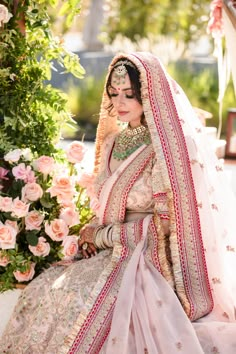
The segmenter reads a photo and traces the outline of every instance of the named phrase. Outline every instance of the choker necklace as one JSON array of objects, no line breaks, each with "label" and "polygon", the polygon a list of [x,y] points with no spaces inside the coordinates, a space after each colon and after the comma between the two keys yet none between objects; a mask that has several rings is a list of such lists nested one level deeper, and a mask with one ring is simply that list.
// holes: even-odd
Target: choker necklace
[{"label": "choker necklace", "polygon": [[150,134],[149,129],[142,125],[135,128],[128,127],[121,132],[115,139],[115,143],[112,154],[113,158],[117,160],[124,160],[142,145],[145,144],[149,145],[151,142]]}]

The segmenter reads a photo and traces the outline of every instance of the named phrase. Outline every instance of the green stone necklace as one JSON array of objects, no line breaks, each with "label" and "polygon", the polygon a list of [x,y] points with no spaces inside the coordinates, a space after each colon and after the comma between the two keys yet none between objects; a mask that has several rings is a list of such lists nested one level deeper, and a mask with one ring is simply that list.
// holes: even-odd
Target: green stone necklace
[{"label": "green stone necklace", "polygon": [[115,143],[112,154],[113,158],[117,160],[123,160],[125,159],[141,146],[144,144],[149,145],[151,142],[150,133],[147,127],[146,127],[142,125],[135,128],[128,127],[121,132],[115,139]]}]

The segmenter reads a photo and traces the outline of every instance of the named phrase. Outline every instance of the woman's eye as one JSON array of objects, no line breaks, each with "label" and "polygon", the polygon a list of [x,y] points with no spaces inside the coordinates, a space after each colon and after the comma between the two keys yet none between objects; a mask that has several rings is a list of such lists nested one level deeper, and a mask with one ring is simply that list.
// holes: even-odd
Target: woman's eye
[{"label": "woman's eye", "polygon": [[117,97],[119,95],[116,93],[110,93],[110,97]]},{"label": "woman's eye", "polygon": [[132,94],[130,95],[126,94],[126,98],[131,99],[135,98],[134,97],[134,95]]}]

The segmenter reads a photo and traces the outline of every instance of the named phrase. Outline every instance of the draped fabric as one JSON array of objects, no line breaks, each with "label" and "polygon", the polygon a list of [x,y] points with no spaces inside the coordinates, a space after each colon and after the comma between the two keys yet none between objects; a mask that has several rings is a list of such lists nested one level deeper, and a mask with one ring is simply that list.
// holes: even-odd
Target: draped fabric
[{"label": "draped fabric", "polygon": [[[108,113],[107,108],[109,100],[104,90],[96,142],[95,171],[97,175],[95,187],[101,206],[99,212],[99,223],[103,225],[102,236],[109,243],[108,249],[100,251],[97,256],[77,262],[67,266],[51,268],[34,280],[24,291],[0,343],[0,352],[11,354],[15,353],[80,354],[140,353],[163,354],[181,352],[185,354],[236,353],[236,333],[235,304],[236,278],[234,273],[236,268],[236,244],[235,201],[224,174],[223,167],[209,147],[200,122],[181,88],[168,75],[157,58],[149,53],[134,53],[129,55],[121,54],[115,57],[109,69],[121,58],[129,59],[140,71],[142,101],[145,116],[151,136],[152,143],[140,147],[117,167],[112,169],[112,150],[115,138],[120,128],[117,124],[116,116]],[[166,235],[163,224],[168,217],[171,231]]]}]

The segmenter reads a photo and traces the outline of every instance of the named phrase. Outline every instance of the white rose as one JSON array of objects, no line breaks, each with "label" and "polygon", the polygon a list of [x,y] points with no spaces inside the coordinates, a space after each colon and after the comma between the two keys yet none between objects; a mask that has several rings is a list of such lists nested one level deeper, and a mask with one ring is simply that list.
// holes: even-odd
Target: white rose
[{"label": "white rose", "polygon": [[9,152],[4,156],[4,160],[10,162],[10,163],[17,162],[18,162],[22,154],[22,150],[18,149],[14,149],[16,150],[13,150]]},{"label": "white rose", "polygon": [[9,12],[6,6],[2,5],[0,5],[0,27],[4,24],[2,23],[7,23],[13,15]]}]

